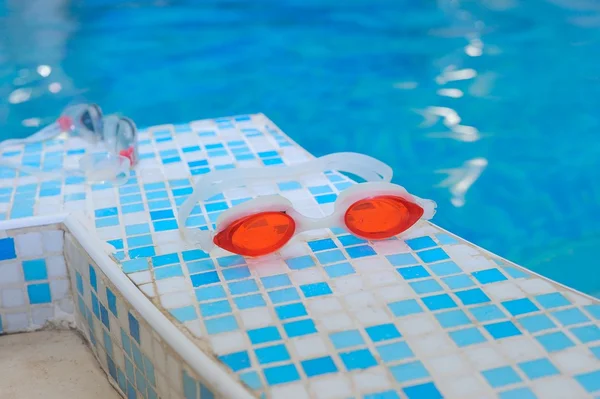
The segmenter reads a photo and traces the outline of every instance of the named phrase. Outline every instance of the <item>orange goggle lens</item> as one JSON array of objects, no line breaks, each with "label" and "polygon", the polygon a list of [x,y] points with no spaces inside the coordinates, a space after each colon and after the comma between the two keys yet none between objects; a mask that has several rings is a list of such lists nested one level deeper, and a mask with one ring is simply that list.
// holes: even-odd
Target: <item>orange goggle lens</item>
[{"label": "orange goggle lens", "polygon": [[345,213],[344,220],[347,228],[354,234],[364,238],[373,240],[389,238],[406,230],[416,223],[424,213],[423,208],[418,205],[403,198],[395,196],[379,196],[361,200],[351,205]]},{"label": "orange goggle lens", "polygon": [[234,222],[221,231],[214,237],[213,242],[218,246],[228,251],[245,256],[259,256],[268,254],[276,251],[286,244],[294,234],[296,225],[293,219],[283,212],[264,212],[244,217]]}]

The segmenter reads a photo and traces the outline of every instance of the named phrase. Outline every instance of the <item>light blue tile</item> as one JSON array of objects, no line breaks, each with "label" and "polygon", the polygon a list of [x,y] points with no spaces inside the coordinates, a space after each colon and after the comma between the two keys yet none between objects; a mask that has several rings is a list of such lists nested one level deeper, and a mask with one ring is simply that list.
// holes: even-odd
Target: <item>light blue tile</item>
[{"label": "light blue tile", "polygon": [[537,336],[536,338],[541,345],[549,352],[554,352],[562,350],[571,347],[575,345],[564,333],[559,331],[559,332],[550,333],[542,335]]},{"label": "light blue tile", "polygon": [[402,341],[383,345],[378,345],[377,350],[382,360],[387,363],[410,358],[415,356],[414,354],[406,342]]},{"label": "light blue tile", "polygon": [[233,298],[236,305],[240,310],[249,309],[253,308],[266,306],[266,303],[263,298],[260,294],[253,294],[249,295],[237,297]]},{"label": "light blue tile", "polygon": [[358,330],[349,330],[345,331],[332,333],[329,336],[336,349],[342,349],[354,346],[357,346],[365,344],[364,340]]},{"label": "light blue tile", "polygon": [[400,383],[405,383],[414,380],[425,378],[429,376],[429,374],[427,370],[420,361],[415,361],[413,362],[407,363],[390,367],[389,369],[394,378]]},{"label": "light blue tile", "polygon": [[444,290],[441,286],[436,280],[432,279],[426,279],[428,280],[423,280],[415,282],[411,282],[409,283],[412,288],[416,293],[420,295],[430,293],[438,292]]},{"label": "light blue tile", "polygon": [[238,329],[238,325],[235,317],[231,316],[226,316],[207,320],[205,321],[205,325],[209,334],[211,335],[225,332],[234,331]]},{"label": "light blue tile", "polygon": [[426,263],[430,263],[439,261],[449,259],[449,257],[445,251],[441,248],[437,248],[431,249],[421,251],[416,253],[421,260]]},{"label": "light blue tile", "polygon": [[527,377],[532,380],[558,374],[561,374],[556,367],[551,363],[549,359],[543,358],[520,363],[518,365],[520,369],[524,372]]},{"label": "light blue tile", "polygon": [[388,306],[392,312],[396,316],[405,316],[409,315],[424,312],[421,306],[416,300],[412,299],[407,300],[399,301],[388,304]]},{"label": "light blue tile", "polygon": [[589,393],[599,391],[600,389],[600,370],[590,372],[586,373],[577,375],[574,377],[581,386]]},{"label": "light blue tile", "polygon": [[325,266],[324,269],[331,279],[332,278],[340,277],[356,273],[354,269],[350,263],[345,262],[343,263],[337,264],[329,266]]},{"label": "light blue tile", "polygon": [[517,383],[522,381],[518,374],[513,368],[509,366],[504,366],[506,367],[501,367],[484,371],[481,373],[484,377],[493,388],[497,388]]},{"label": "light blue tile", "polygon": [[468,324],[471,324],[471,322],[467,315],[461,310],[452,310],[436,314],[435,316],[442,327],[446,328],[450,328]]},{"label": "light blue tile", "polygon": [[529,388],[523,387],[525,388],[520,388],[512,389],[499,393],[499,399],[538,399],[536,395]]},{"label": "light blue tile", "polygon": [[348,247],[345,249],[349,256],[353,259],[362,258],[364,257],[376,255],[375,251],[371,246],[367,245],[359,245],[361,246],[356,246]]},{"label": "light blue tile", "polygon": [[377,365],[377,362],[375,358],[368,349],[359,349],[354,351],[348,352],[340,353],[340,357],[346,368],[349,371],[361,369],[366,369]]},{"label": "light blue tile", "polygon": [[580,310],[577,308],[571,308],[569,309],[560,310],[552,312],[551,311],[551,315],[559,321],[563,326],[567,326],[586,322],[590,321],[588,317]]},{"label": "light blue tile", "polygon": [[[332,263],[340,262],[346,260],[345,255],[339,250],[338,249],[334,250],[321,252],[318,252],[315,254],[319,262],[324,265]],[[290,264],[290,268],[294,268],[291,266]],[[296,258],[299,259],[301,258]]]},{"label": "light blue tile", "polygon": [[270,291],[268,294],[272,302],[275,304],[298,300],[301,299],[296,289],[292,287],[288,288],[278,290]]},{"label": "light blue tile", "polygon": [[288,276],[284,274],[279,275],[270,276],[261,278],[262,283],[265,289],[270,289],[288,286],[292,284]]},{"label": "light blue tile", "polygon": [[404,254],[390,255],[386,256],[386,257],[393,266],[403,266],[414,265],[419,263],[414,257],[411,253],[406,253]]},{"label": "light blue tile", "polygon": [[169,266],[157,268],[153,269],[155,277],[158,280],[163,279],[180,276],[183,276],[183,272],[181,267],[180,265],[177,265],[173,266]]},{"label": "light blue tile", "polygon": [[555,292],[553,293],[545,294],[536,296],[535,298],[537,301],[543,308],[548,309],[564,306],[570,305],[570,303],[561,293]]},{"label": "light blue tile", "polygon": [[258,286],[255,280],[251,279],[246,280],[238,281],[227,284],[232,295],[241,295],[256,292],[259,290]]},{"label": "light blue tile", "polygon": [[457,346],[462,347],[468,346],[484,342],[487,340],[476,327],[471,327],[473,328],[468,328],[451,332],[449,334],[452,339],[456,344]]},{"label": "light blue tile", "polygon": [[590,343],[591,342],[600,340],[600,328],[596,325],[587,325],[585,326],[575,327],[570,329],[570,331],[578,340],[584,344]]},{"label": "light blue tile", "polygon": [[431,237],[427,236],[422,236],[424,237],[420,237],[406,240],[406,244],[413,250],[415,251],[438,246],[435,242]]},{"label": "light blue tile", "polygon": [[446,261],[448,262],[443,262],[430,265],[429,264],[429,268],[438,276],[445,276],[457,274],[462,273],[462,269],[453,261]]},{"label": "light blue tile", "polygon": [[537,314],[539,315],[534,315],[522,317],[518,318],[517,320],[525,329],[531,333],[537,333],[537,332],[556,327],[556,324],[547,316],[543,314]]},{"label": "light blue tile", "polygon": [[452,236],[448,234],[444,233],[439,233],[435,235],[441,245],[450,245],[458,243],[458,241]]}]

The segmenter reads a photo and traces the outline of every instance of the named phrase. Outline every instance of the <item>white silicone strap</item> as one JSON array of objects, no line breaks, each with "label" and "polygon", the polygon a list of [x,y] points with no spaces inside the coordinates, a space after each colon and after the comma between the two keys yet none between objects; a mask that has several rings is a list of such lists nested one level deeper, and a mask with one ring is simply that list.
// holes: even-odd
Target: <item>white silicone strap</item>
[{"label": "white silicone strap", "polygon": [[[374,158],[363,154],[347,152],[348,153],[334,153],[305,162],[296,165],[252,168],[243,169],[213,171],[203,176],[196,182],[193,192],[179,208],[177,217],[179,228],[189,240],[207,244],[207,232],[185,228],[185,223],[194,207],[200,200],[204,201],[230,188],[259,183],[265,181],[271,182],[297,178],[301,176],[313,173],[322,173],[329,170],[351,173],[368,181],[391,181],[393,170],[386,164]],[[212,231],[212,224],[207,227]]]},{"label": "white silicone strap", "polygon": [[52,139],[60,134],[61,130],[59,124],[55,122],[45,127],[39,131],[25,138],[21,139],[8,139],[0,142],[0,150],[10,146],[24,145],[34,143],[41,142]]}]

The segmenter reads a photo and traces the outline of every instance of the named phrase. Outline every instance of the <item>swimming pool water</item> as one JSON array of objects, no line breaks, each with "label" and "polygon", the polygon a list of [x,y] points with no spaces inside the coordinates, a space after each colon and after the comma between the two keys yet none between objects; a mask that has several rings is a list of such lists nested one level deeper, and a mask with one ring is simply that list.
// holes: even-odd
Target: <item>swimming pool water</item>
[{"label": "swimming pool water", "polygon": [[0,138],[26,136],[54,118],[74,96],[96,102],[107,112],[121,111],[143,126],[262,111],[315,156],[337,151],[360,151],[379,158],[393,166],[396,181],[422,197],[434,198],[440,206],[434,222],[480,245],[540,273],[588,293],[600,295],[599,251],[600,247],[600,71],[600,4],[593,0],[355,0],[349,3],[329,0],[182,1],[78,1],[56,0],[23,2],[14,0],[0,4]]}]

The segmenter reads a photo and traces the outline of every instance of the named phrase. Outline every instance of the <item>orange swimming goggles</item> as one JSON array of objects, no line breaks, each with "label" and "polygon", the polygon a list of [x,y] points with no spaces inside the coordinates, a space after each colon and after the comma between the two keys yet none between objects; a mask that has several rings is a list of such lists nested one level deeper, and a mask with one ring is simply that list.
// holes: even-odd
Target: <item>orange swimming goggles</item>
[{"label": "orange swimming goggles", "polygon": [[[420,219],[431,219],[435,213],[436,203],[430,200],[425,200],[409,194],[405,188],[391,183],[392,169],[387,165],[371,157],[356,153],[335,153],[294,165],[216,171],[210,172],[198,180],[193,192],[178,210],[179,229],[187,242],[209,252],[216,246],[233,253],[250,257],[266,255],[277,251],[286,245],[295,236],[306,231],[325,228],[340,227],[361,238],[372,240],[386,239],[406,231]],[[305,175],[324,172],[330,170],[351,173],[365,180],[365,183],[358,183],[343,191],[334,203],[334,210],[330,215],[320,218],[307,217],[296,210],[290,200],[280,195],[262,196],[235,206],[220,214],[216,223],[216,230],[204,230],[185,228],[185,223],[196,203],[207,199],[232,188],[266,182],[285,181]]]}]

